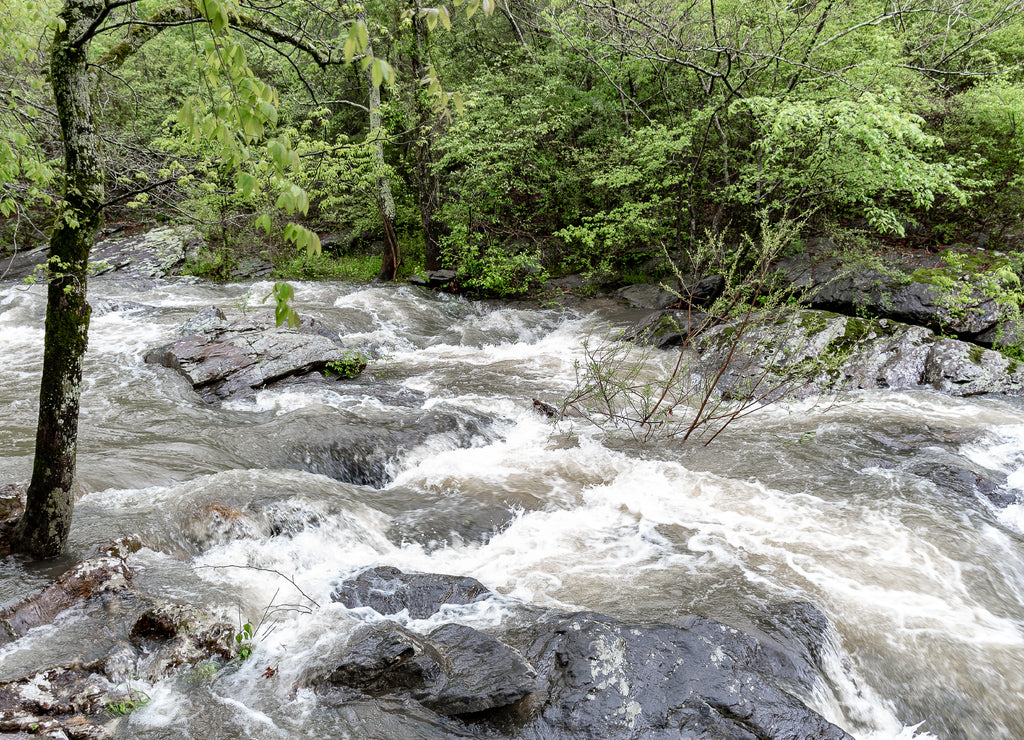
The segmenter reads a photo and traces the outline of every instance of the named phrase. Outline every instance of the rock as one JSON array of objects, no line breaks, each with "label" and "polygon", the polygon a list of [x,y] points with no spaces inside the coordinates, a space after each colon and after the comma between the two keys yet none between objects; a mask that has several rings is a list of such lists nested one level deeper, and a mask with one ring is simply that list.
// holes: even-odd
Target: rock
[{"label": "rock", "polygon": [[267,434],[276,433],[281,440],[280,450],[265,462],[270,465],[302,470],[327,476],[343,482],[382,488],[393,480],[396,464],[406,453],[434,437],[439,437],[447,447],[471,447],[482,439],[497,439],[497,433],[492,428],[492,421],[472,412],[438,406],[376,420],[369,426],[366,419],[347,412],[339,412],[335,417],[302,417],[309,424],[297,434],[295,416],[267,423]]},{"label": "rock", "polygon": [[184,336],[211,334],[229,329],[229,322],[223,311],[218,307],[210,306],[185,322],[179,329],[179,335]]},{"label": "rock", "polygon": [[337,586],[331,598],[349,608],[369,607],[383,615],[392,615],[407,610],[411,619],[424,619],[438,612],[444,604],[464,605],[487,598],[493,593],[477,580],[469,577],[420,573],[406,573],[391,566],[376,566],[363,571],[354,578],[344,581]]},{"label": "rock", "polygon": [[81,562],[60,576],[54,583],[22,599],[13,605],[0,610],[0,645],[14,641],[36,627],[51,623],[61,612],[82,601],[118,593],[126,590],[130,583],[132,573],[121,559],[110,557],[102,557]]},{"label": "rock", "polygon": [[852,740],[850,736],[779,687],[780,681],[807,688],[803,675],[784,651],[715,621],[692,616],[674,625],[630,625],[599,614],[584,612],[555,618],[547,622],[525,655],[538,672],[538,689],[528,700],[530,718],[517,738],[598,738],[614,740],[643,737],[718,738],[722,740]]},{"label": "rock", "polygon": [[[818,689],[830,626],[826,617],[812,605],[801,602],[780,605],[764,612],[758,638],[709,619],[693,616],[669,625],[631,625],[597,613],[557,614],[524,605],[500,640],[463,625],[445,624],[423,637],[391,622],[376,622],[359,628],[337,655],[330,655],[305,678],[311,684],[343,687],[355,695],[394,701],[412,699],[442,715],[471,715],[484,726],[518,738],[552,740],[588,738],[623,740],[641,737],[719,738],[723,740],[850,740],[850,736],[810,709],[788,691],[810,696]],[[345,583],[337,594],[356,607],[372,602],[380,613],[399,613],[417,599],[417,581],[431,591],[442,582],[460,604],[484,595],[474,580],[434,574],[405,574],[393,568],[374,568]],[[438,603],[451,603],[447,592],[443,601],[430,596],[422,615],[435,613]]]},{"label": "rock", "polygon": [[1019,364],[992,350],[984,350],[980,347],[955,340],[942,338],[934,342],[925,361],[923,381],[936,389],[953,395],[964,396],[996,392],[1010,392],[1019,393],[1024,387],[1024,376],[1021,372],[1009,373],[1010,366]]},{"label": "rock", "polygon": [[152,278],[166,277],[173,274],[206,245],[205,241],[195,228],[187,226],[160,227],[137,235],[104,239],[93,246],[89,261],[106,264],[97,274],[115,273]]},{"label": "rock", "polygon": [[465,625],[447,624],[436,629],[426,637],[419,636],[391,621],[362,626],[349,640],[344,654],[326,677],[328,683],[349,688],[372,697],[411,698],[437,713],[452,716],[481,712],[507,706],[523,698],[535,688],[535,672],[516,651],[494,638]]},{"label": "rock", "polygon": [[[883,269],[867,268],[851,272],[835,254],[835,246],[827,242],[812,245],[800,254],[780,261],[775,267],[794,287],[805,289],[813,307],[853,315],[867,311],[871,314],[956,335],[960,338],[990,344],[996,341],[1011,345],[1021,334],[1011,325],[1009,312],[1004,311],[986,286],[986,281],[991,278],[994,267],[1006,263],[996,252],[948,253],[944,255],[907,255],[895,253],[878,255]],[[951,266],[950,260],[967,260],[968,274]]]},{"label": "rock", "polygon": [[534,411],[547,418],[555,418],[560,417],[560,413],[557,408],[541,400],[534,398],[532,401],[532,407]]},{"label": "rock", "polygon": [[777,385],[781,394],[799,398],[844,390],[888,388],[895,390],[929,388],[956,396],[990,393],[1021,394],[1024,390],[1024,368],[999,353],[962,341],[936,337],[929,329],[886,320],[864,320],[821,311],[802,310],[780,318],[752,324],[738,340],[732,325],[719,325],[697,335],[692,345],[701,355],[700,368],[717,376],[723,364],[729,361],[719,380],[718,391],[728,395],[746,392],[752,382],[759,379],[758,394]]},{"label": "rock", "polygon": [[453,286],[457,278],[457,271],[444,269],[440,270],[427,271],[421,275],[415,275],[409,279],[409,283],[414,285],[436,289],[441,288],[447,288]]},{"label": "rock", "polygon": [[907,472],[929,480],[942,490],[964,498],[983,497],[996,506],[1002,508],[1016,502],[1017,496],[1015,490],[1005,487],[1005,479],[997,482],[991,479],[992,471],[979,472],[967,468],[929,461],[913,464],[907,468]]},{"label": "rock", "polygon": [[683,285],[676,278],[659,284],[637,284],[621,288],[616,294],[619,298],[638,308],[661,310],[673,307],[696,307],[709,305],[723,292],[725,285],[724,277],[718,275],[710,275],[696,281],[690,280]]},{"label": "rock", "polygon": [[656,347],[660,349],[684,344],[692,335],[705,327],[707,315],[701,312],[689,310],[665,310],[652,313],[623,333],[622,340]]},{"label": "rock", "polygon": [[616,291],[617,297],[638,308],[659,310],[666,309],[680,300],[677,295],[658,284],[636,284],[627,286]]},{"label": "rock", "polygon": [[233,657],[237,646],[235,638],[236,627],[190,605],[182,604],[161,604],[146,611],[136,620],[130,631],[131,640],[145,656],[139,663],[136,669],[137,674],[148,680],[155,681],[168,675],[177,669],[212,660],[227,661]]},{"label": "rock", "polygon": [[240,260],[236,263],[232,265],[229,271],[228,279],[232,281],[249,281],[267,278],[272,274],[274,267],[272,263],[264,259],[257,257],[248,257]]},{"label": "rock", "polygon": [[206,311],[185,327],[190,331],[201,330],[169,345],[150,351],[145,358],[146,362],[164,365],[181,373],[205,401],[214,402],[235,396],[244,396],[286,377],[324,370],[331,363],[345,361],[351,351],[343,347],[335,335],[314,321],[303,321],[299,328],[276,327],[270,318],[245,318],[224,326],[222,313]]},{"label": "rock", "polygon": [[[488,499],[475,498],[471,501],[466,498],[428,494],[418,491],[414,493],[418,504],[416,508],[408,508],[409,495],[391,517],[386,537],[397,546],[415,543],[429,553],[441,548],[458,544],[485,544],[512,522],[523,505],[522,500],[505,501],[500,494]],[[391,486],[388,490],[392,496],[401,495],[401,490]]]},{"label": "rock", "polygon": [[[11,538],[13,534],[13,528],[24,512],[26,494],[28,486],[28,482],[6,484],[0,487],[0,557],[4,557],[10,554]],[[2,637],[0,637],[0,644],[2,644]]]},{"label": "rock", "polygon": [[117,692],[116,687],[102,677],[85,670],[62,666],[17,679],[0,682],[0,733],[25,732],[37,737],[41,736],[95,740],[111,737],[116,724],[102,722],[102,714]]}]

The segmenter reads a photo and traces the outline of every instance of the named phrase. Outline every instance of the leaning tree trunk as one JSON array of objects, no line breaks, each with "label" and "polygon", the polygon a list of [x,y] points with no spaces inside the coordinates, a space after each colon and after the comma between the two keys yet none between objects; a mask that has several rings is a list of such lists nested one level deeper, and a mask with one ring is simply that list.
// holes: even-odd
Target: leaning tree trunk
[{"label": "leaning tree trunk", "polygon": [[57,556],[66,545],[71,524],[83,358],[86,350],[90,308],[86,300],[86,284],[89,253],[99,225],[104,194],[97,133],[93,124],[87,58],[93,26],[104,10],[104,0],[66,0],[60,15],[64,28],[55,33],[51,55],[51,82],[62,134],[65,172],[64,198],[50,242],[48,299],[45,326],[44,353],[33,474],[28,491],[26,511],[16,526],[12,550],[39,557]]}]

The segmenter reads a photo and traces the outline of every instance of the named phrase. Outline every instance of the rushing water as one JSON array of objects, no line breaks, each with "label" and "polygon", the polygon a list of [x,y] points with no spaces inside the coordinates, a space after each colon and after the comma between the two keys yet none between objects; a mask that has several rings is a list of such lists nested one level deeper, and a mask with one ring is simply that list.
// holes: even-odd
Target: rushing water
[{"label": "rushing water", "polygon": [[[337,632],[358,622],[329,596],[337,579],[372,564],[472,576],[511,599],[568,609],[591,609],[631,621],[656,622],[695,612],[743,628],[755,628],[767,605],[800,598],[820,605],[836,627],[835,646],[811,706],[860,739],[923,738],[995,740],[1024,738],[1024,404],[1005,398],[954,399],[931,393],[866,393],[834,408],[771,408],[740,421],[707,449],[659,441],[646,447],[584,428],[555,430],[530,408],[533,397],[555,402],[571,388],[584,337],[630,318],[608,311],[585,314],[476,303],[406,287],[298,284],[296,308],[385,355],[377,373],[348,386],[296,385],[216,407],[205,405],[173,371],[143,362],[145,351],[173,340],[181,323],[206,306],[259,311],[269,285],[137,285],[96,279],[90,289],[95,309],[86,364],[78,466],[81,485],[68,562],[91,556],[98,546],[120,535],[138,532],[146,546],[130,560],[143,595],[202,605],[236,621],[259,621],[267,608],[278,606],[257,632],[254,655],[236,671],[144,687],[153,700],[124,726],[124,736],[151,738],[412,737],[369,714],[326,706],[294,685],[306,662]],[[45,299],[41,287],[0,285],[0,482],[26,480],[30,473]],[[0,678],[79,658],[84,644],[104,641],[103,618],[77,609],[0,651]],[[364,451],[382,486],[354,485],[314,473],[329,464],[331,433],[339,428],[365,436]],[[46,584],[60,565],[45,567],[0,562],[0,604]],[[980,472],[1010,505],[999,507],[943,484],[942,470]],[[501,623],[502,605],[492,601],[447,612],[445,617],[483,628]],[[394,450],[371,442],[398,438],[409,424],[436,430]],[[245,511],[243,519],[210,516],[215,511]]]}]

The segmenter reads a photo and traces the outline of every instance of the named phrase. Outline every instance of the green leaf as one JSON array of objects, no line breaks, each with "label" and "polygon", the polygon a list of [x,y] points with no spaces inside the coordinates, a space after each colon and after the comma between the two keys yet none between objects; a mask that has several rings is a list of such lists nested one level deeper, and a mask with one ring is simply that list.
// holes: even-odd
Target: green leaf
[{"label": "green leaf", "polygon": [[369,34],[365,22],[361,21],[356,21],[353,25],[353,29],[356,35],[357,43],[357,50],[361,52],[369,46]]},{"label": "green leaf", "polygon": [[372,82],[375,87],[380,87],[383,81],[384,74],[382,62],[384,61],[379,59],[374,59],[371,65],[371,74]]},{"label": "green leaf", "polygon": [[250,198],[257,186],[257,179],[251,174],[243,171],[238,173],[237,180],[237,186],[239,191],[244,199]]}]

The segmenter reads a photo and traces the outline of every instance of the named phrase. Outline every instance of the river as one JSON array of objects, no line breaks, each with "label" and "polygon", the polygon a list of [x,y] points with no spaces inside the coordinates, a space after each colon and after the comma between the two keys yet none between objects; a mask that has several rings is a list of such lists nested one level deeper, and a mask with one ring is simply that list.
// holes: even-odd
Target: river
[{"label": "river", "polygon": [[[860,740],[916,738],[996,740],[1024,737],[1024,402],[1006,397],[952,398],[929,392],[863,392],[837,405],[772,407],[738,421],[708,448],[663,440],[641,447],[628,436],[577,426],[554,427],[532,409],[533,397],[555,403],[570,390],[584,339],[636,318],[610,306],[584,313],[470,301],[408,287],[298,282],[296,308],[384,356],[361,380],[342,386],[297,384],[217,407],[204,404],[172,370],[142,362],[147,350],[174,340],[180,324],[206,306],[258,312],[271,285],[151,283],[96,279],[89,288],[95,309],[85,370],[78,465],[81,486],[67,559],[42,566],[0,561],[0,604],[19,598],[114,537],[138,533],[146,546],[130,559],[142,595],[191,603],[258,625],[251,658],[236,669],[199,679],[172,678],[144,687],[152,701],[123,724],[122,736],[144,738],[389,737],[376,720],[327,707],[293,685],[327,634],[359,623],[329,597],[336,580],[372,564],[472,576],[510,599],[565,609],[590,609],[636,622],[661,622],[696,612],[742,629],[755,627],[769,604],[805,599],[821,607],[836,628],[819,692],[801,699]],[[30,477],[45,303],[43,287],[0,284],[0,483]],[[73,610],[0,651],[0,679],[76,658],[108,628],[93,614]],[[501,623],[503,608],[493,600],[459,610],[454,619],[484,629]],[[943,482],[956,477],[987,480],[1007,506]],[[337,481],[339,467],[360,471],[364,484]],[[245,511],[247,518],[211,517],[215,511]],[[349,447],[334,436],[353,442],[355,461],[339,461]]]}]

